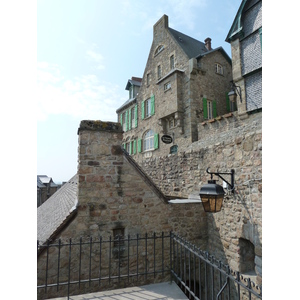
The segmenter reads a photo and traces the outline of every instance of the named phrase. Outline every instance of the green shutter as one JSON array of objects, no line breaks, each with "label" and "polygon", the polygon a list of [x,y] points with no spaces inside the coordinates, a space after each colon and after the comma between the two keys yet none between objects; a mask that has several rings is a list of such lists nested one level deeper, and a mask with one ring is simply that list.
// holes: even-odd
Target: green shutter
[{"label": "green shutter", "polygon": [[204,119],[207,119],[208,118],[207,105],[207,99],[205,98],[203,98],[203,113]]},{"label": "green shutter", "polygon": [[154,115],[155,113],[155,97],[153,94],[151,97],[151,115]]},{"label": "green shutter", "polygon": [[142,152],[142,139],[138,139],[138,151],[139,153]]},{"label": "green shutter", "polygon": [[136,138],[133,142],[133,154],[136,154],[136,148],[137,144],[136,146],[137,142],[136,144]]},{"label": "green shutter", "polygon": [[135,128],[137,128],[138,124],[138,108],[136,104],[135,106]]},{"label": "green shutter", "polygon": [[144,102],[144,100],[141,104],[141,118],[144,119],[145,115]]},{"label": "green shutter", "polygon": [[226,107],[228,112],[230,112],[230,102],[229,97],[227,92],[226,95]]},{"label": "green shutter", "polygon": [[129,109],[129,115],[128,126],[128,130],[132,129],[131,128],[131,124],[132,126],[131,121],[131,109]]},{"label": "green shutter", "polygon": [[159,147],[159,134],[155,134],[154,137],[154,149],[158,149]]},{"label": "green shutter", "polygon": [[213,116],[214,118],[217,117],[217,112],[216,103],[215,99],[212,103],[212,108],[213,112],[212,110]]},{"label": "green shutter", "polygon": [[120,117],[120,121],[121,125],[123,125],[123,121],[122,118],[123,114],[121,112]]}]

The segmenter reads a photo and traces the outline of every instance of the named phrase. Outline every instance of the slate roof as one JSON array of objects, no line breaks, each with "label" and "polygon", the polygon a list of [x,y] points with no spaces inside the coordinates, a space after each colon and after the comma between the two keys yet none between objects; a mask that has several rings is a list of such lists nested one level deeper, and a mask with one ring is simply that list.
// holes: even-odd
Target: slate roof
[{"label": "slate roof", "polygon": [[78,178],[77,173],[45,202],[37,208],[37,239],[40,243],[44,243],[48,239],[52,238],[64,225],[73,215],[76,211],[78,201],[77,194],[77,188]]},{"label": "slate roof", "polygon": [[184,34],[175,30],[171,28],[168,28],[169,31],[189,58],[190,59],[202,54],[208,51],[206,48],[204,43]]},{"label": "slate roof", "polygon": [[[40,183],[48,185],[46,184],[50,183],[50,187],[57,187],[58,185],[53,182],[52,178],[47,176],[48,175],[37,175],[38,185],[38,187]],[[45,185],[44,186],[45,188]]]},{"label": "slate roof", "polygon": [[141,86],[141,84],[142,78],[132,77],[135,79],[129,79],[126,85],[125,90],[129,90],[130,86],[133,85],[137,86]]},{"label": "slate roof", "polygon": [[45,188],[46,187],[37,175],[37,188]]},{"label": "slate roof", "polygon": [[203,57],[217,51],[221,52],[224,57],[228,62],[230,64],[232,64],[232,60],[231,59],[228,55],[223,48],[223,47],[220,46],[220,47],[210,50],[204,53],[197,56],[196,59]]}]

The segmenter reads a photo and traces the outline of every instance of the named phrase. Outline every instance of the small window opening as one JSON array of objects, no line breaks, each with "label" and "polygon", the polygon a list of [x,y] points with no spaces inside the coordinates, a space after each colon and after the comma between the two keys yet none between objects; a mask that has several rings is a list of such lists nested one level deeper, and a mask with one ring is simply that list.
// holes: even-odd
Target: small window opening
[{"label": "small window opening", "polygon": [[124,244],[124,228],[115,228],[117,229],[113,229],[113,235],[114,245],[113,243],[114,247],[116,247],[123,246]]},{"label": "small window opening", "polygon": [[240,257],[240,264],[239,268],[241,273],[245,274],[246,273],[250,273],[255,271],[255,257],[254,246],[250,241],[246,239],[240,238],[239,241],[239,245],[240,251],[239,249]]}]

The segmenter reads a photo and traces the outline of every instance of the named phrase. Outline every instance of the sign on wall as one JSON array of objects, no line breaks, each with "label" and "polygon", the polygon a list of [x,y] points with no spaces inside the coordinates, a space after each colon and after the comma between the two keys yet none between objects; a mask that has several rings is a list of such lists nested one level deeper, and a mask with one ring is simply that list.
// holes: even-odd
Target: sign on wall
[{"label": "sign on wall", "polygon": [[161,141],[166,144],[169,144],[173,142],[173,140],[171,136],[169,135],[164,135],[161,137]]}]

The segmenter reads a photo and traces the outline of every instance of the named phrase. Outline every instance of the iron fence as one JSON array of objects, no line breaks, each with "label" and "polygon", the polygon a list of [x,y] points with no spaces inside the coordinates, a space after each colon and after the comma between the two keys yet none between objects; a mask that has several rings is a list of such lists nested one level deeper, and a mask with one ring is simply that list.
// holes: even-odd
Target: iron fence
[{"label": "iron fence", "polygon": [[237,300],[246,299],[262,299],[262,288],[240,273],[233,270],[227,265],[218,260],[207,252],[203,251],[181,237],[171,233],[172,262],[171,271],[172,276],[176,282],[190,299],[194,299],[198,300],[203,299],[207,300],[210,299],[239,299]]},{"label": "iron fence", "polygon": [[38,299],[46,299],[56,297],[67,296],[87,293],[105,290],[174,280],[183,291],[189,299],[262,299],[261,287],[256,286],[249,278],[245,278],[239,272],[235,272],[223,263],[172,232],[166,234],[162,233],[157,233],[124,237],[120,235],[114,238],[90,237],[86,239],[49,241],[43,244],[37,243],[38,257]]}]

